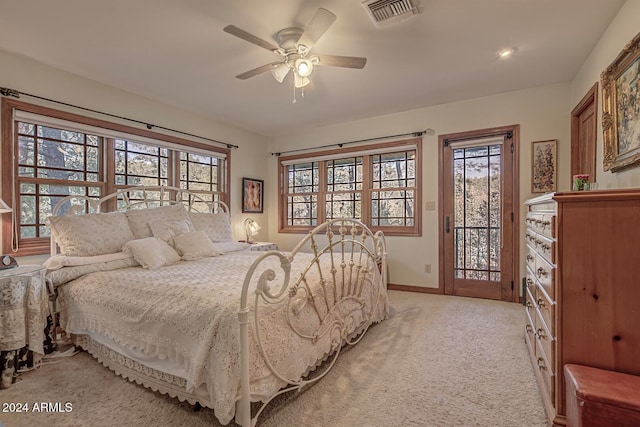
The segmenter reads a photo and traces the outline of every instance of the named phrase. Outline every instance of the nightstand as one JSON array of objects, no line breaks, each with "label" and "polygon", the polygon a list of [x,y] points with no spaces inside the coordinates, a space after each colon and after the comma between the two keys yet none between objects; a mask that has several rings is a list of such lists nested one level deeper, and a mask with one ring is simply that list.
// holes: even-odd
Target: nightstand
[{"label": "nightstand", "polygon": [[276,243],[270,242],[254,242],[249,249],[253,251],[261,251],[278,250],[278,247]]},{"label": "nightstand", "polygon": [[13,268],[0,270],[0,349],[3,363],[0,368],[2,372],[0,388],[8,388],[11,384],[17,361],[17,351],[28,345],[29,350],[43,355],[44,330],[47,324],[48,306],[49,297],[45,277],[46,268],[41,265],[23,265]]}]

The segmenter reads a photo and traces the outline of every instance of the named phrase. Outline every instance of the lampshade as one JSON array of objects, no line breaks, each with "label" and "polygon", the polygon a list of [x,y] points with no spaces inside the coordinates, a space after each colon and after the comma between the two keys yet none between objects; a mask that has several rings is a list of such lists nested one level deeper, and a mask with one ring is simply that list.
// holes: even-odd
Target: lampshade
[{"label": "lampshade", "polygon": [[286,63],[281,63],[271,69],[271,72],[274,78],[280,83],[282,83],[284,79],[287,75],[290,69],[289,65]]},{"label": "lampshade", "polygon": [[12,212],[12,208],[9,206],[7,204],[4,200],[0,199],[0,214],[3,213],[8,213]]},{"label": "lampshade", "polygon": [[257,235],[260,230],[261,230],[261,226],[254,220],[250,218],[246,218],[244,222],[245,231],[246,235],[246,242],[249,243],[253,243],[253,236]]},{"label": "lampshade", "polygon": [[311,60],[304,58],[298,58],[295,62],[295,68],[298,75],[302,77],[307,77],[312,73],[313,69],[313,64]]},{"label": "lampshade", "polygon": [[303,77],[297,74],[297,72],[294,72],[294,80],[295,88],[301,88],[309,84],[310,83],[310,79],[306,77]]}]

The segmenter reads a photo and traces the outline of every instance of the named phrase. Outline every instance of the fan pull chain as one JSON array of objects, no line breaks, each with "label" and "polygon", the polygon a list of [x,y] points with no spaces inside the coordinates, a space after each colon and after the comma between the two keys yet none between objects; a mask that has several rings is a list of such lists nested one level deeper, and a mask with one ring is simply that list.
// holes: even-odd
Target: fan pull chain
[{"label": "fan pull chain", "polygon": [[296,97],[296,90],[295,83],[294,81],[293,90],[293,98],[292,103],[296,104],[295,103],[297,102]]}]

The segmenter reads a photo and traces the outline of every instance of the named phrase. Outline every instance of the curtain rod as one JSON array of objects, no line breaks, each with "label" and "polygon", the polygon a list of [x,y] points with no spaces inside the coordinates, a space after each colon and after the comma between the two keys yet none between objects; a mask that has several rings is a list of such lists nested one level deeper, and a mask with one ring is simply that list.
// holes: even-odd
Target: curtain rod
[{"label": "curtain rod", "polygon": [[423,131],[410,132],[402,134],[393,135],[363,139],[339,143],[335,143],[321,146],[306,148],[297,149],[285,151],[269,153],[273,156],[281,156],[279,155],[314,150],[332,147],[338,147],[340,148],[346,145],[359,143],[399,137],[408,136],[419,137],[425,134],[432,135],[436,134],[434,130],[430,128]]},{"label": "curtain rod", "polygon": [[209,138],[178,130],[152,124],[137,120],[124,117],[87,108],[39,96],[4,87],[0,87],[0,95],[18,98],[22,95],[26,96],[75,108],[82,110],[91,112],[135,123],[145,125],[148,130],[155,128],[160,129],[208,141],[225,146],[229,149],[237,149],[239,146]]},{"label": "curtain rod", "polygon": [[481,136],[475,136],[461,137],[457,138],[455,137],[451,138],[447,138],[443,140],[443,144],[446,148],[449,144],[453,142],[481,139],[497,136],[505,136],[509,139],[513,138],[513,133],[510,129],[506,131],[500,131],[493,133],[484,134]]}]

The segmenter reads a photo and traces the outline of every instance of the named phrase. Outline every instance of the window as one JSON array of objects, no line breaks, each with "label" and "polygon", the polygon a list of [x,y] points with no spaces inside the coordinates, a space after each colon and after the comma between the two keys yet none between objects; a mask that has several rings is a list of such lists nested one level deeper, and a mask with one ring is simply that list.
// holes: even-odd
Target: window
[{"label": "window", "polygon": [[408,140],[348,149],[342,148],[340,152],[328,151],[305,155],[281,157],[279,166],[281,182],[281,194],[279,206],[279,232],[305,232],[327,220],[343,217],[359,219],[374,230],[382,230],[389,235],[421,235],[419,202],[420,190],[421,138]]},{"label": "window", "polygon": [[[228,202],[228,166],[229,150],[202,144],[152,132],[28,104],[18,101],[2,99],[2,124],[13,124],[13,133],[4,131],[2,138],[3,163],[2,178],[3,199],[21,208],[14,211],[15,224],[12,231],[10,221],[3,219],[3,236],[13,236],[13,238],[3,238],[3,253],[9,253],[17,242],[18,256],[49,253],[49,231],[46,221],[58,201],[68,195],[104,196],[119,188],[141,185],[154,185],[173,186],[211,194],[210,199]],[[10,164],[6,159],[11,157],[6,153],[14,153],[14,163]]]}]

